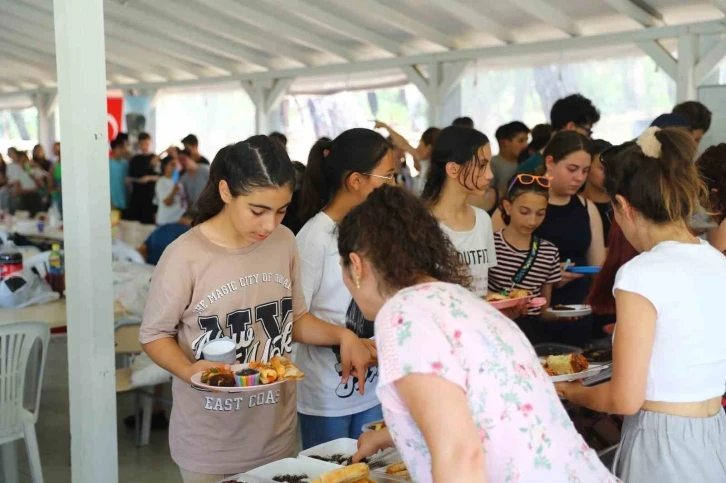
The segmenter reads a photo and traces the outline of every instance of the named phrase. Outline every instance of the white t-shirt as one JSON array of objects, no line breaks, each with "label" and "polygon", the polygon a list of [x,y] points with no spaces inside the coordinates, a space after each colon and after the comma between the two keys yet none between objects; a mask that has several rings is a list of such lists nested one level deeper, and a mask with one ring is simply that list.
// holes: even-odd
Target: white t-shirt
[{"label": "white t-shirt", "polygon": [[37,189],[37,186],[32,177],[17,163],[9,163],[7,165],[6,174],[9,184],[14,184],[19,180],[22,190],[28,190]]},{"label": "white t-shirt", "polygon": [[428,172],[430,165],[430,160],[420,160],[419,162],[420,170],[418,176],[414,180],[414,194],[420,196],[423,192],[425,185]]},{"label": "white t-shirt", "polygon": [[[344,283],[335,233],[335,222],[322,211],[307,222],[297,235],[297,239],[300,261],[300,273],[305,299],[311,314],[325,321],[341,326],[346,326],[363,337],[373,338],[373,322],[364,320]],[[300,413],[313,416],[334,417],[350,415],[365,411],[379,404],[376,394],[376,387],[378,380],[378,367],[369,368],[365,384],[365,395],[361,396],[358,390],[357,379],[351,377],[347,385],[341,383],[341,367],[338,355],[329,347],[298,344],[295,360],[307,377],[298,383],[297,407]]]},{"label": "white t-shirt", "polygon": [[702,240],[700,245],[671,242],[662,242],[648,252],[643,252],[618,270],[613,291],[621,290],[638,294],[649,300],[657,312],[654,344],[648,372],[645,399],[652,401],[675,402],[697,402],[723,395],[726,388],[726,329],[722,302],[726,285],[726,257]]},{"label": "white t-shirt", "polygon": [[440,223],[442,230],[447,234],[459,253],[459,257],[469,266],[473,279],[472,292],[484,298],[488,292],[488,269],[497,265],[494,239],[491,218],[485,211],[478,208],[472,207],[475,212],[476,220],[473,229],[461,232],[452,230],[444,224]]},{"label": "white t-shirt", "polygon": [[172,191],[174,186],[174,182],[171,178],[163,177],[156,182],[155,189],[156,199],[158,207],[156,223],[160,226],[165,224],[177,222],[186,210],[185,205],[183,188],[180,184],[180,188],[173,199],[172,205],[168,206],[163,202]]}]

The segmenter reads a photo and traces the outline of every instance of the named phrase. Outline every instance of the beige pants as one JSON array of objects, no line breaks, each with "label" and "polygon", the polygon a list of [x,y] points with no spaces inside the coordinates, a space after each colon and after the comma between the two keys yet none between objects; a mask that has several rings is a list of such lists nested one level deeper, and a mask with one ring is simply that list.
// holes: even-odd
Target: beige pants
[{"label": "beige pants", "polygon": [[226,478],[233,476],[232,474],[224,475],[225,474],[210,475],[200,474],[191,472],[179,467],[181,474],[183,483],[216,483],[221,481]]}]

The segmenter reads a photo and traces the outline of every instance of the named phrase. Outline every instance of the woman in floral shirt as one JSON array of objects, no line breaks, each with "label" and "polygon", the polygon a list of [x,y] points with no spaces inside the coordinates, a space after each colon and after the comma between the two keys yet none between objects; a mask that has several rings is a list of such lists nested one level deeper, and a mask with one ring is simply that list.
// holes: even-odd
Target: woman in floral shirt
[{"label": "woman in floral shirt", "polygon": [[421,202],[400,188],[381,186],[361,205],[351,211],[339,226],[339,247],[345,282],[366,318],[375,320],[380,376],[378,391],[388,429],[361,435],[356,461],[395,443],[415,482],[617,482],[575,430],[529,342],[515,324],[465,288],[469,282],[467,267],[460,263],[454,248]]}]

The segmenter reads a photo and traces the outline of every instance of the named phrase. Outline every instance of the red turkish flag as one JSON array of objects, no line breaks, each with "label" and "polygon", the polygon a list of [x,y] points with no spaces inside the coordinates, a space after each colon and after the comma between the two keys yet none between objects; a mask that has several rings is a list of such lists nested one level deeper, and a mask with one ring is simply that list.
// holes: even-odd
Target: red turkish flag
[{"label": "red turkish flag", "polygon": [[123,97],[107,97],[107,116],[108,138],[109,142],[116,138],[116,137],[122,130],[123,102]]}]

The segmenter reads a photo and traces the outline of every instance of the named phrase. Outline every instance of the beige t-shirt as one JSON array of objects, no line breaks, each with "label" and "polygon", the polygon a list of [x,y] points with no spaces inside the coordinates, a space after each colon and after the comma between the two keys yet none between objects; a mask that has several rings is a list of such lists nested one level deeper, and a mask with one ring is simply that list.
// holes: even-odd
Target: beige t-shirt
[{"label": "beige t-shirt", "polygon": [[[201,358],[201,349],[207,341],[228,335],[237,342],[237,358],[241,361],[267,361],[276,354],[289,357],[292,347],[292,323],[307,312],[299,278],[298,254],[293,234],[285,226],[279,226],[266,240],[243,249],[229,249],[213,244],[196,227],[180,237],[165,250],[155,270],[140,332],[140,341],[145,344],[161,338],[175,338],[191,361]],[[180,467],[200,474],[232,474],[242,472],[291,455],[294,448],[296,424],[296,384],[290,382],[249,392],[229,394],[198,391],[175,376],[173,383],[173,400],[169,436],[171,456]]]}]

